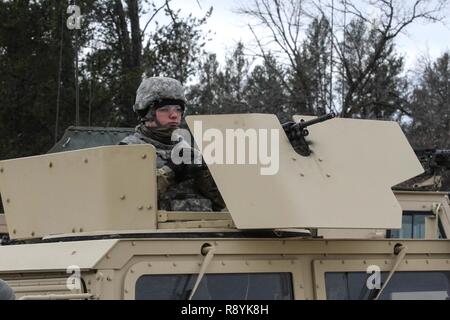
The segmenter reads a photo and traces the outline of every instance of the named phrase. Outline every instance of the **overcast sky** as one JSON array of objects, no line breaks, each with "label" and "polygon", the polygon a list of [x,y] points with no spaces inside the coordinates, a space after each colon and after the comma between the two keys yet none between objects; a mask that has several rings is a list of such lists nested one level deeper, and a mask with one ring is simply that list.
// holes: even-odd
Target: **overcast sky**
[{"label": "overcast sky", "polygon": [[[210,6],[214,7],[213,15],[209,19],[206,28],[213,32],[212,41],[207,44],[207,50],[216,53],[218,56],[219,60],[223,62],[224,54],[233,47],[241,39],[246,45],[254,39],[247,26],[248,21],[244,17],[233,12],[243,3],[248,5],[253,1],[237,0],[172,0],[172,9],[180,8],[183,15],[191,13],[197,17],[202,17]],[[450,19],[448,19],[445,26],[441,23],[431,24],[415,23],[407,29],[408,35],[400,35],[396,42],[398,52],[404,55],[406,59],[406,67],[409,69],[414,66],[418,57],[427,54],[432,58],[436,58],[444,52],[450,49]]]}]

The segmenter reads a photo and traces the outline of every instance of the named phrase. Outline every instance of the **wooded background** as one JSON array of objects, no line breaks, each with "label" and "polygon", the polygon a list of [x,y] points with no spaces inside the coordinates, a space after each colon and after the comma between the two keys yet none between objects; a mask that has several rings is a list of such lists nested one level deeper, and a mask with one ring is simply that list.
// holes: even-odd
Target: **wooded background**
[{"label": "wooded background", "polygon": [[[38,0],[2,0],[0,4],[0,160],[45,153],[70,125],[133,127],[137,119],[132,110],[136,91],[143,76],[169,76],[180,80],[187,88],[189,114],[252,113],[275,113],[283,121],[290,120],[293,114],[320,115],[333,110],[343,117],[399,121],[414,148],[450,148],[450,52],[445,53],[435,60],[424,58],[416,62],[413,72],[407,72],[404,58],[397,50],[396,39],[414,23],[433,23],[441,21],[448,9],[447,0],[387,0],[373,1],[362,7],[352,0],[320,2],[295,0],[250,0],[239,11],[255,36],[254,44],[239,43],[227,55],[225,63],[219,62],[216,53],[204,51],[205,45],[213,35],[204,31],[204,24],[215,14],[212,7],[203,17],[195,17],[174,7],[171,1],[119,0],[78,1],[83,17],[80,30],[69,30],[65,24],[68,18],[67,7],[74,1]],[[75,57],[76,47],[80,47],[79,66],[79,119],[76,114]],[[377,15],[365,14],[368,5],[379,11]],[[329,15],[332,9],[341,20]]]}]

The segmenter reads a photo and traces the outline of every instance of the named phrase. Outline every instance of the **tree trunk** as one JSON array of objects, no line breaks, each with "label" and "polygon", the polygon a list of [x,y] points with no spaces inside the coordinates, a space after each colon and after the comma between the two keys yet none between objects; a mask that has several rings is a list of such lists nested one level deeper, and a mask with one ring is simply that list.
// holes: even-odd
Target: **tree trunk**
[{"label": "tree trunk", "polygon": [[131,51],[133,67],[137,68],[141,67],[142,61],[142,42],[140,26],[139,19],[139,7],[138,0],[127,0],[128,6],[128,11],[131,27],[131,36],[132,46]]},{"label": "tree trunk", "polygon": [[119,40],[119,44],[122,51],[122,61],[124,69],[128,69],[132,67],[132,53],[131,49],[129,32],[128,31],[126,18],[123,6],[121,0],[114,0],[114,12],[117,23],[116,25],[118,29],[117,32]]}]

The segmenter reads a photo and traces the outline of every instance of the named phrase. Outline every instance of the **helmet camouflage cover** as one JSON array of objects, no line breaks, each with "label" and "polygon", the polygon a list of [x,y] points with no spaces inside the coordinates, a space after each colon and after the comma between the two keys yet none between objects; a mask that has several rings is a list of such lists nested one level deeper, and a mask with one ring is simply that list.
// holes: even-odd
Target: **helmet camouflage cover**
[{"label": "helmet camouflage cover", "polygon": [[184,89],[181,83],[177,79],[162,77],[152,77],[150,78],[145,78],[141,83],[137,91],[136,101],[133,110],[138,113],[146,112],[149,107],[154,106],[159,102],[166,100],[178,102],[184,109],[186,101],[184,93]]}]

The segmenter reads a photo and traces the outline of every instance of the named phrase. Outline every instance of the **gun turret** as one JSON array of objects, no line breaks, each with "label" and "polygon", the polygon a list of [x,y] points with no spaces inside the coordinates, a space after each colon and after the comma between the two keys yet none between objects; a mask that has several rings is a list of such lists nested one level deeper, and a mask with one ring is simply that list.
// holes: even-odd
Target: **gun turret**
[{"label": "gun turret", "polygon": [[425,173],[399,186],[400,188],[407,189],[413,188],[414,189],[418,189],[438,191],[450,190],[449,177],[450,179],[450,150],[428,149],[421,150],[414,150],[425,171]]},{"label": "gun turret", "polygon": [[331,113],[321,116],[312,120],[306,121],[302,120],[298,123],[294,122],[290,122],[283,124],[283,128],[285,131],[295,151],[299,154],[305,157],[310,156],[312,152],[305,138],[309,135],[308,127],[314,125],[330,120],[336,117],[336,113],[332,112]]}]

